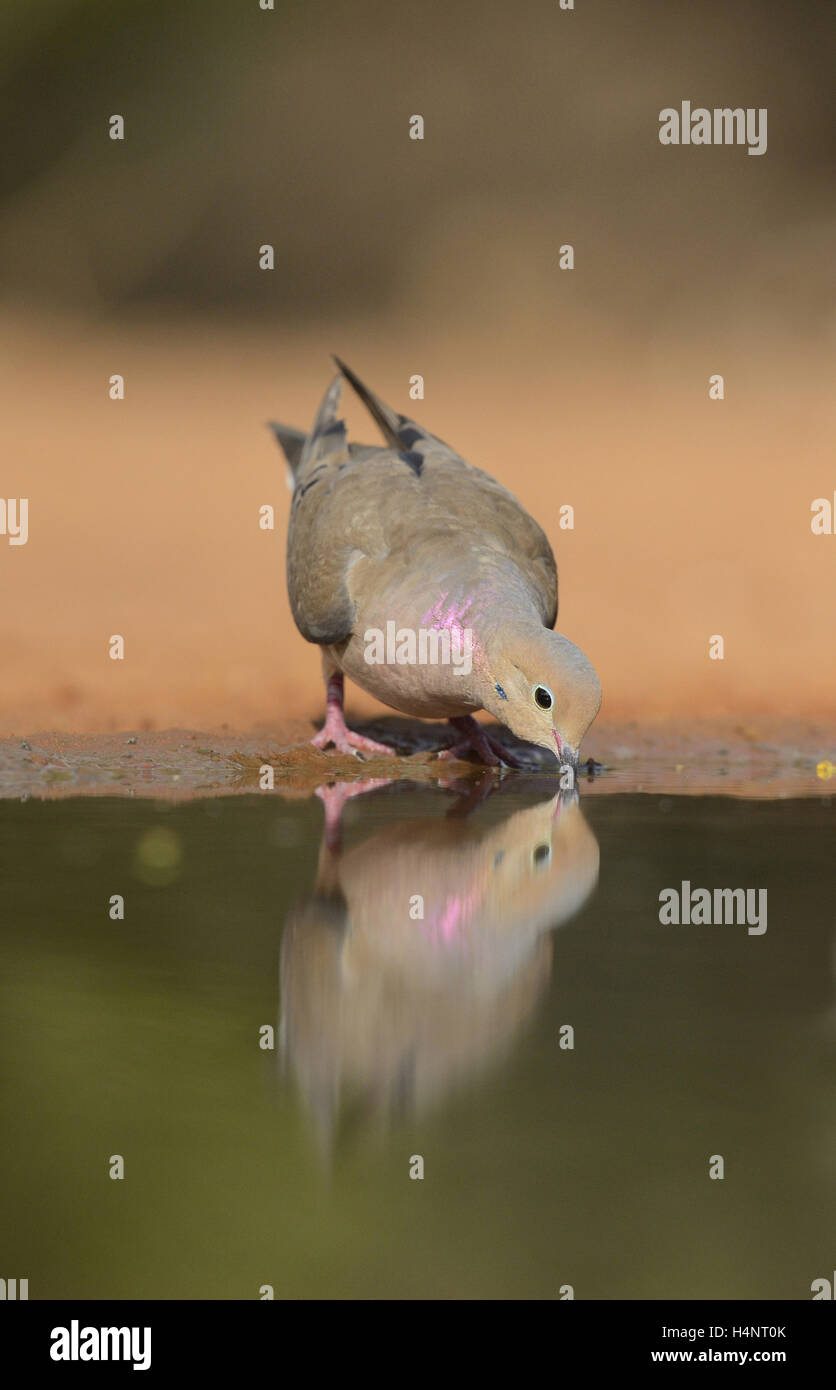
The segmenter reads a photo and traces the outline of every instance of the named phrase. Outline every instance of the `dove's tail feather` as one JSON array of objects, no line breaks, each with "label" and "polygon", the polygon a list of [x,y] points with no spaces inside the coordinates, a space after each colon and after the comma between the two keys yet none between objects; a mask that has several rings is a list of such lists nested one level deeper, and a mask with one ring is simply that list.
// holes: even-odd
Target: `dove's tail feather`
[{"label": "dove's tail feather", "polygon": [[441,450],[454,457],[458,457],[454,450],[410,418],[393,410],[371,391],[342,360],[335,356],[334,360],[340,371],[366,407],[380,429],[388,445],[400,453],[419,475],[425,450]]},{"label": "dove's tail feather", "polygon": [[275,422],[268,422],[285,456],[288,466],[288,486],[293,492],[312,464],[343,462],[349,458],[344,422],[338,418],[337,413],[341,390],[341,376],[336,376],[326,392],[309,433]]},{"label": "dove's tail feather", "polygon": [[377,397],[338,356],[334,355],[333,359],[340,371],[368,410],[389,445],[400,451],[404,446],[399,432],[401,428],[409,423],[405,417],[395,412]]},{"label": "dove's tail feather", "polygon": [[301,478],[311,463],[335,462],[349,459],[345,424],[337,415],[341,392],[342,380],[339,375],[334,378],[325,394],[304,445],[296,472],[297,478]]},{"label": "dove's tail feather", "polygon": [[305,432],[270,420],[267,425],[272,431],[284,454],[287,464],[287,479],[289,490],[294,491],[296,475],[307,436]]},{"label": "dove's tail feather", "polygon": [[348,444],[345,425],[337,415],[343,378],[348,381],[379,427],[388,446],[395,449],[420,477],[424,459],[424,450],[441,448],[455,458],[459,456],[440,440],[408,417],[394,411],[372,392],[340,358],[334,356],[340,374],[330,383],[309,433],[275,422],[268,423],[285,455],[288,466],[288,485],[291,491],[296,490],[312,465],[342,463],[354,457],[380,452],[366,445]]}]

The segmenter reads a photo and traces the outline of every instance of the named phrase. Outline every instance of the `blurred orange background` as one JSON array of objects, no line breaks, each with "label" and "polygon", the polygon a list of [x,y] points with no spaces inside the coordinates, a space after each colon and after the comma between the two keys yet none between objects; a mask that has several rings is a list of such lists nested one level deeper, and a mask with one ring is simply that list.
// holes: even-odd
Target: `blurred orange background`
[{"label": "blurred orange background", "polygon": [[[29,543],[14,548],[0,535],[0,732],[273,723],[323,709],[318,653],[292,627],[284,585],[285,468],[265,420],[308,426],[340,353],[377,392],[507,484],[550,534],[562,586],[558,626],[589,653],[603,679],[605,717],[687,719],[716,713],[832,717],[836,706],[836,537],[811,534],[811,502],[836,491],[833,451],[832,136],[822,119],[828,87],[825,16],[803,23],[780,6],[629,7],[563,12],[550,0],[519,15],[498,4],[450,11],[436,0],[399,15],[374,2],[343,9],[278,3],[275,13],[210,4],[203,16],[155,3],[122,17],[94,5],[47,5],[36,26],[17,5],[3,18],[4,101],[25,118],[0,193],[0,261],[4,266],[2,496],[29,498]],[[658,143],[658,111],[679,101],[769,108],[769,149],[760,159],[739,148],[667,148]],[[76,82],[42,71],[44,52],[77,56]],[[374,427],[346,397],[352,436],[377,443]],[[107,138],[110,113],[126,114],[125,143]],[[276,270],[257,269],[261,244],[276,246]],[[425,141],[408,139],[411,114],[424,114]],[[709,400],[709,376],[724,375],[726,399]],[[125,636],[125,661],[108,659],[108,639]],[[125,400],[108,399],[111,374],[125,376]],[[575,246],[575,270],[559,270],[559,247]],[[263,504],[276,507],[276,530],[258,528]],[[409,378],[424,376],[425,400],[409,401]],[[724,636],[725,660],[709,660],[709,637]],[[559,508],[573,505],[575,530],[559,530]],[[380,708],[352,689],[349,708]]]}]

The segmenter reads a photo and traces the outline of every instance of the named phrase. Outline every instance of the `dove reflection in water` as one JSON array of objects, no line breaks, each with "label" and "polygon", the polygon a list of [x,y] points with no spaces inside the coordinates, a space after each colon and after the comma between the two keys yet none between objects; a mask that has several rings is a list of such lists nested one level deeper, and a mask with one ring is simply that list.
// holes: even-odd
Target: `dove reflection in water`
[{"label": "dove reflection in water", "polygon": [[[333,816],[328,820],[313,895],[295,907],[286,922],[282,946],[280,1034],[283,1058],[295,1077],[312,1114],[323,1150],[331,1149],[342,1111],[352,1110],[355,1120],[420,1110],[503,1052],[532,1012],[549,978],[552,952],[549,932],[575,914],[591,894],[598,876],[599,848],[574,795],[544,797],[540,788],[528,793],[529,803],[488,824],[483,812],[473,821],[452,814],[438,819],[401,820],[341,853]],[[326,804],[342,800],[340,788],[327,788]]]}]

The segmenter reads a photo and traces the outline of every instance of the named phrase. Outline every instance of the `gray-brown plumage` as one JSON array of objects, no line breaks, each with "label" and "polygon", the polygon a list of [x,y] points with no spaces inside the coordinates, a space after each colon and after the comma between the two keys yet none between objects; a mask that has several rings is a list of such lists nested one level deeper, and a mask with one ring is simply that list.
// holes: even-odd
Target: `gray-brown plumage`
[{"label": "gray-brown plumage", "polygon": [[[308,437],[283,425],[272,426],[292,469],[294,487],[287,548],[288,587],[293,617],[304,638],[321,646],[328,689],[328,716],[316,744],[374,751],[383,747],[346,730],[342,717],[342,678],[345,674],[384,703],[411,716],[454,719],[465,740],[452,751],[474,748],[488,761],[498,761],[498,750],[469,716],[485,708],[521,738],[550,749],[561,762],[576,763],[578,744],[600,705],[600,685],[590,662],[568,639],[551,631],[557,616],[557,572],[547,537],[509,491],[410,419],[393,411],[365,387],[348,367],[338,362],[340,373],[328,389]],[[385,633],[392,622],[399,632],[434,632],[454,644],[452,659],[369,660],[370,633]],[[384,435],[383,447],[349,444],[344,424],[337,416],[342,376],[349,381]],[[472,656],[462,656],[471,640]]]}]

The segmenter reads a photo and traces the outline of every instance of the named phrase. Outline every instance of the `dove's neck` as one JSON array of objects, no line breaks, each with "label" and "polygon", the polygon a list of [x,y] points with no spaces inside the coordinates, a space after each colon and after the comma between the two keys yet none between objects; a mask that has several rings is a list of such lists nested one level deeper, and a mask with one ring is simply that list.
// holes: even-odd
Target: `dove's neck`
[{"label": "dove's neck", "polygon": [[535,649],[544,641],[543,634],[549,631],[536,617],[520,617],[518,613],[506,612],[501,609],[485,624],[482,634],[481,648],[488,670],[505,663],[513,653]]}]

